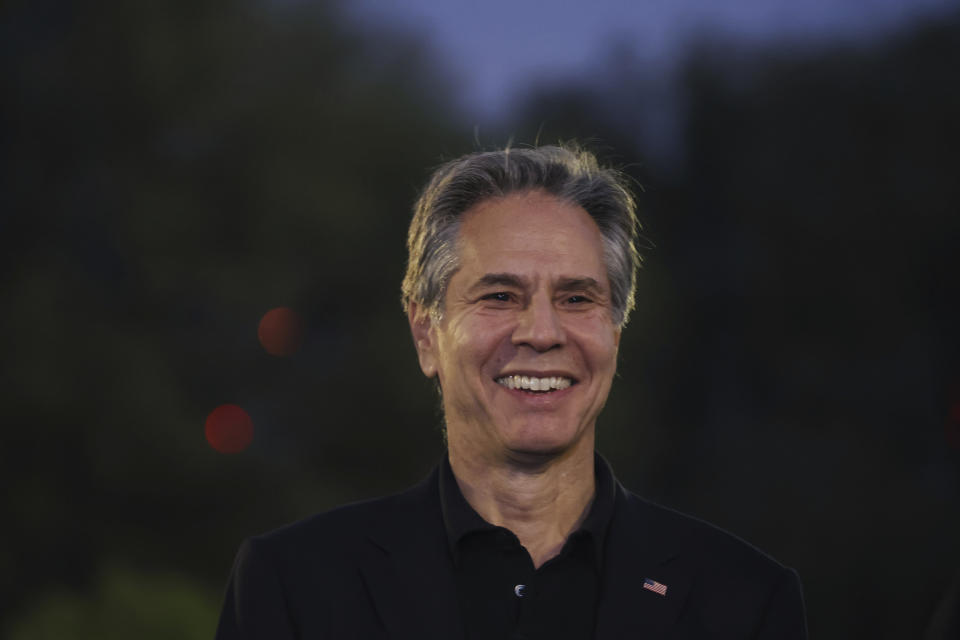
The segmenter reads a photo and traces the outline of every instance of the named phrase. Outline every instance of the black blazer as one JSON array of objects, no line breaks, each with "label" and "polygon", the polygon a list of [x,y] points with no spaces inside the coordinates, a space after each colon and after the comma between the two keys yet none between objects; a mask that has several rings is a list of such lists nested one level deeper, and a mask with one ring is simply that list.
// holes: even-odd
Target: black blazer
[{"label": "black blazer", "polygon": [[[216,636],[218,640],[410,639],[415,640],[463,640],[452,566],[441,514],[437,469],[423,482],[402,494],[342,507],[244,542],[239,552],[229,582]],[[714,526],[645,501],[616,483],[615,509],[608,533],[595,640],[683,638],[790,640],[807,638],[799,576],[748,544]],[[667,586],[665,596],[643,588],[646,577]]]}]

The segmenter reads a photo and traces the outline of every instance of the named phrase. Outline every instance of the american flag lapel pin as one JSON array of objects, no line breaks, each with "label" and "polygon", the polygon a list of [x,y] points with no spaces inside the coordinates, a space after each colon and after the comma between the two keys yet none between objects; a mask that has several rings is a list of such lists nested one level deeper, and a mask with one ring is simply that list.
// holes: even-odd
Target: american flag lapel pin
[{"label": "american flag lapel pin", "polygon": [[667,591],[667,585],[661,583],[648,578],[644,578],[643,588],[658,594],[658,595],[665,596]]}]

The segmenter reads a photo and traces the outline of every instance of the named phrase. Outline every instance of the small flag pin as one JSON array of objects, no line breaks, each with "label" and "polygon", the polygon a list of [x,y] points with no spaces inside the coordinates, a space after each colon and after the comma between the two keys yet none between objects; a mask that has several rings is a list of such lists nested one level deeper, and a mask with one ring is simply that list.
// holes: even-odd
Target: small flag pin
[{"label": "small flag pin", "polygon": [[667,590],[667,585],[661,583],[647,578],[644,579],[643,588],[658,594],[665,597]]}]

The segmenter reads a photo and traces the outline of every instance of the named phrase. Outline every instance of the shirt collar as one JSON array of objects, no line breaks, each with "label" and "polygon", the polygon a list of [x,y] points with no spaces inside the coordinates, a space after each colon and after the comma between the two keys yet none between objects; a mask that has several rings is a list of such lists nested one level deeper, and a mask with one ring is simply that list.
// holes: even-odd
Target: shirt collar
[{"label": "shirt collar", "polygon": [[[487,522],[472,508],[463,495],[454,475],[447,456],[444,456],[439,472],[439,487],[442,515],[451,555],[455,564],[459,562],[459,542],[466,534],[480,531],[495,531],[501,528]],[[595,495],[589,512],[580,528],[570,536],[587,534],[591,537],[596,556],[596,566],[598,571],[602,570],[604,545],[606,534],[614,509],[616,490],[616,485],[610,464],[602,457],[595,452]]]}]

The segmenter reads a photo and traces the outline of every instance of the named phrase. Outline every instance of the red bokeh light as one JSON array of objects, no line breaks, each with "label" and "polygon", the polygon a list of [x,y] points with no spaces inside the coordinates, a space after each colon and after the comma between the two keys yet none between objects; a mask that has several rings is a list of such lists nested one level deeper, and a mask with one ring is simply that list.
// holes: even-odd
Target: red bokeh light
[{"label": "red bokeh light", "polygon": [[205,437],[212,448],[221,453],[229,454],[242,452],[249,446],[253,438],[253,423],[246,411],[237,405],[227,404],[216,407],[208,416],[205,423]]},{"label": "red bokeh light", "polygon": [[295,311],[286,307],[278,307],[269,311],[261,318],[258,328],[258,339],[265,350],[270,354],[276,356],[289,356],[296,352],[303,342],[304,324],[300,315]]}]

